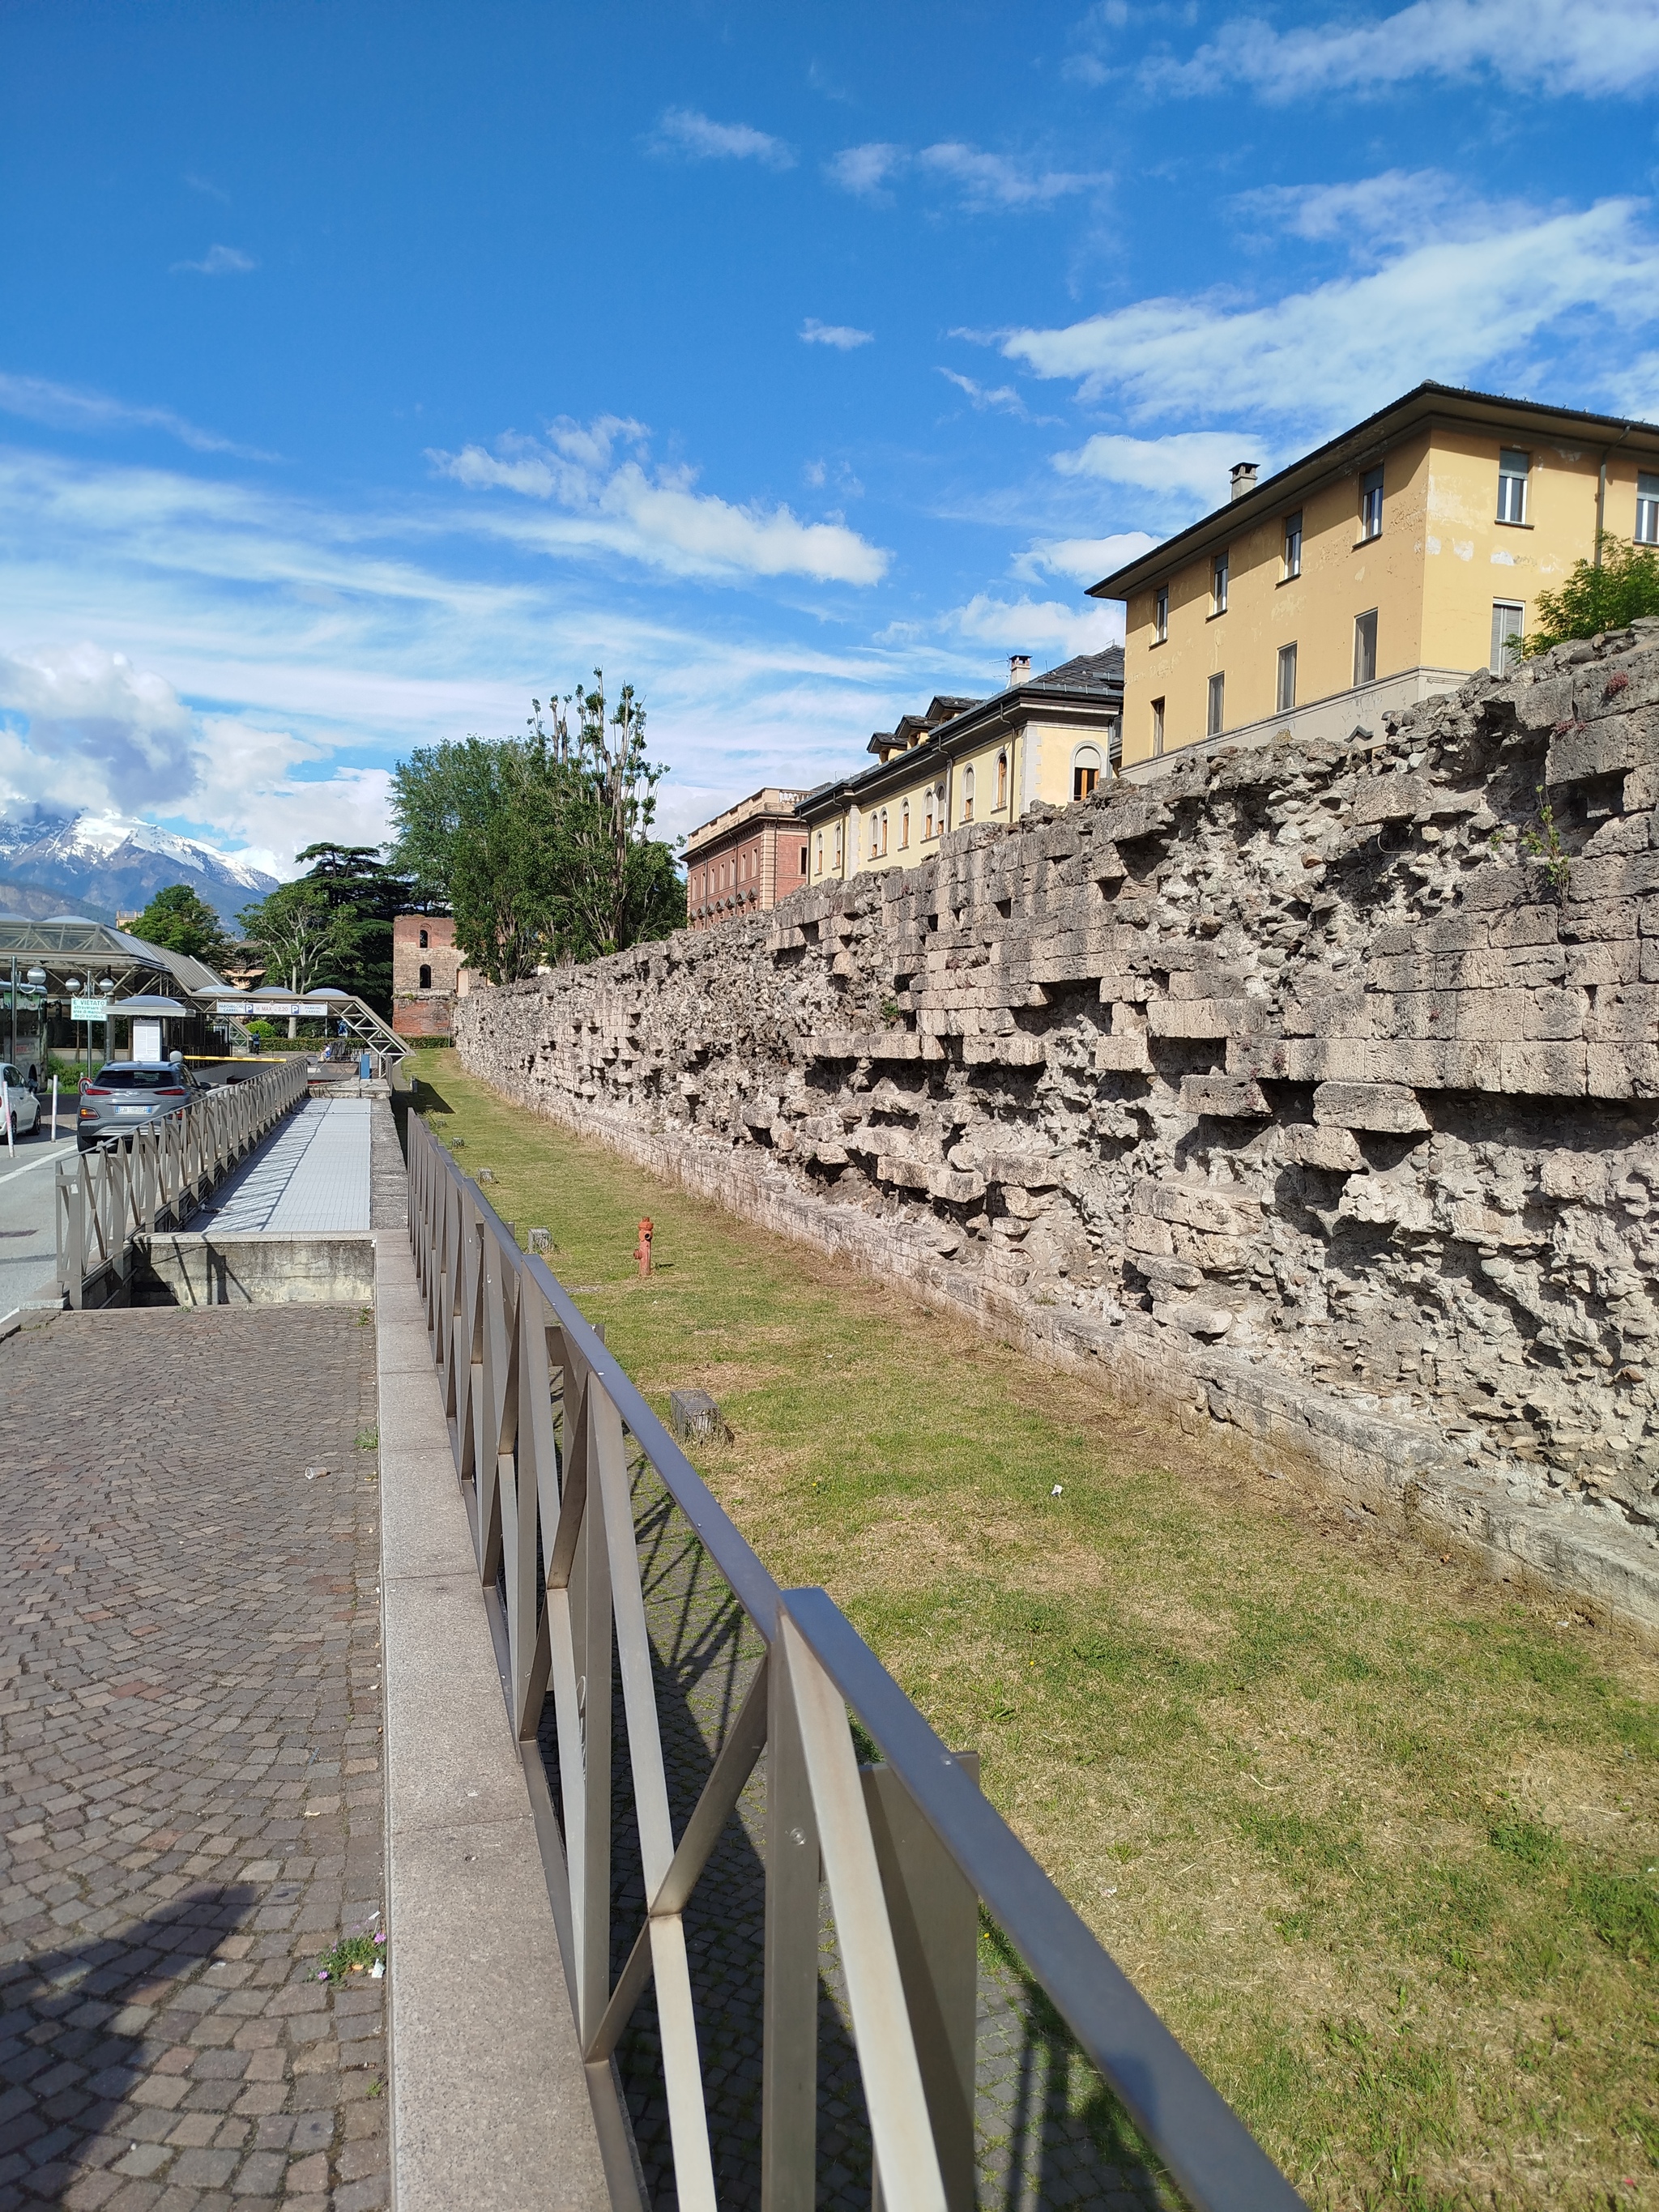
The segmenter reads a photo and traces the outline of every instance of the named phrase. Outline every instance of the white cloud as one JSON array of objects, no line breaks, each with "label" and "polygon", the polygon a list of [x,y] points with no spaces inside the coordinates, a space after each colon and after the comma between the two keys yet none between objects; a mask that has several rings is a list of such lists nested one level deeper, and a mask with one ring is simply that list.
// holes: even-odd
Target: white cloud
[{"label": "white cloud", "polygon": [[1056,653],[1061,658],[1103,650],[1123,639],[1123,611],[1116,603],[1021,599],[1009,603],[981,592],[945,617],[945,626],[962,636],[994,644],[1005,653],[1028,652],[1034,656]]},{"label": "white cloud", "polygon": [[796,155],[784,141],[745,124],[722,124],[696,110],[672,106],[665,111],[649,143],[652,151],[702,160],[753,160],[777,171],[793,167]]},{"label": "white cloud", "polygon": [[1231,465],[1251,459],[1265,467],[1261,440],[1237,432],[1185,432],[1156,439],[1139,439],[1119,434],[1097,434],[1079,448],[1054,455],[1052,465],[1060,475],[1134,486],[1173,498],[1198,500],[1206,509],[1219,505],[1229,495]]},{"label": "white cloud", "polygon": [[1471,198],[1461,182],[1441,170],[1392,170],[1365,179],[1326,185],[1264,186],[1237,195],[1230,205],[1237,216],[1310,241],[1336,241],[1352,252],[1373,245],[1410,245],[1429,235],[1479,235],[1501,219],[1490,205]]},{"label": "white cloud", "polygon": [[873,342],[873,333],[854,326],[824,324],[810,316],[805,321],[799,335],[802,342],[823,345],[843,351],[849,351]]},{"label": "white cloud", "polygon": [[500,532],[550,550],[574,545],[607,549],[631,559],[684,575],[803,575],[823,581],[867,586],[880,580],[890,556],[838,521],[806,523],[786,506],[736,505],[694,489],[693,471],[650,465],[642,425],[607,416],[584,426],[561,417],[540,441],[512,433],[497,441],[494,452],[471,444],[458,453],[434,452],[429,457],[441,471],[472,489],[506,489],[562,508],[560,520],[528,526],[514,519],[492,526]]},{"label": "white cloud", "polygon": [[1087,586],[1151,549],[1158,541],[1144,532],[1134,531],[1099,538],[1071,538],[1036,544],[1014,559],[1012,572],[1023,580],[1036,584],[1046,575],[1058,576]]},{"label": "white cloud", "polygon": [[1240,82],[1272,101],[1311,100],[1342,90],[1378,92],[1425,77],[1461,82],[1486,75],[1515,89],[1542,94],[1627,96],[1648,88],[1659,76],[1659,11],[1650,0],[1414,0],[1414,3],[1380,20],[1331,21],[1280,32],[1261,16],[1234,17],[1185,63],[1164,56],[1146,64],[1142,76],[1155,88],[1186,94],[1208,94]]},{"label": "white cloud", "polygon": [[257,261],[239,248],[215,243],[199,261],[182,260],[171,264],[172,273],[195,273],[209,277],[250,272],[258,266]]},{"label": "white cloud", "polygon": [[886,186],[913,167],[927,179],[951,187],[960,206],[969,212],[1028,211],[1048,208],[1063,198],[1105,187],[1110,180],[1109,173],[1053,170],[957,141],[938,143],[914,153],[904,146],[878,141],[842,150],[826,165],[826,173],[841,188],[864,198],[884,197]]},{"label": "white cloud", "polygon": [[1115,394],[1134,417],[1250,412],[1334,422],[1362,415],[1426,378],[1466,385],[1480,374],[1524,373],[1528,349],[1544,331],[1565,324],[1568,342],[1589,337],[1587,319],[1606,317],[1633,325],[1651,320],[1659,304],[1659,249],[1640,225],[1641,203],[1610,199],[1583,211],[1501,220],[1482,235],[1429,239],[1376,267],[1261,305],[1225,292],[1147,300],[1060,328],[1016,330],[1000,335],[1001,350],[1039,376],[1075,380],[1086,399]]},{"label": "white cloud", "polygon": [[230,195],[211,180],[194,173],[185,173],[182,179],[187,187],[203,195],[215,199],[228,207],[231,204]]},{"label": "white cloud", "polygon": [[938,372],[966,396],[977,411],[1004,411],[1023,419],[1030,419],[1025,403],[1017,390],[1010,385],[988,388],[969,377],[948,368],[940,367]]},{"label": "white cloud", "polygon": [[908,161],[908,149],[895,144],[878,141],[841,150],[825,165],[828,176],[842,189],[861,197],[872,198],[881,194],[889,179],[898,173]]},{"label": "white cloud", "polygon": [[0,715],[6,726],[0,744],[0,771],[9,785],[9,799],[27,803],[70,789],[87,793],[82,804],[107,804],[124,812],[142,805],[167,806],[185,796],[194,779],[189,757],[194,729],[190,714],[166,679],[134,667],[126,657],[85,642],[60,655],[0,653]]},{"label": "white cloud", "polygon": [[196,452],[227,453],[246,459],[267,459],[276,458],[192,424],[170,409],[126,403],[84,388],[63,386],[43,379],[0,373],[0,411],[51,427],[91,431],[137,428],[159,429]]},{"label": "white cloud", "polygon": [[958,142],[945,142],[926,148],[916,157],[918,167],[955,185],[963,207],[972,211],[1003,210],[1021,211],[1050,207],[1057,199],[1103,188],[1110,181],[1108,172],[1078,173],[1042,169]]}]

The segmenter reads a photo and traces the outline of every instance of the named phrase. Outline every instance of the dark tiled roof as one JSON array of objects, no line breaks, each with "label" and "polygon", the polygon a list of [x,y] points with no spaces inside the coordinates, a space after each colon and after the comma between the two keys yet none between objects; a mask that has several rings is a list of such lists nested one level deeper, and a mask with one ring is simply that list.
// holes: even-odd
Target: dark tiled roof
[{"label": "dark tiled roof", "polygon": [[1124,651],[1121,646],[1114,646],[1095,654],[1079,656],[1029,681],[1033,688],[1061,688],[1075,690],[1109,692],[1121,688],[1124,666]]}]

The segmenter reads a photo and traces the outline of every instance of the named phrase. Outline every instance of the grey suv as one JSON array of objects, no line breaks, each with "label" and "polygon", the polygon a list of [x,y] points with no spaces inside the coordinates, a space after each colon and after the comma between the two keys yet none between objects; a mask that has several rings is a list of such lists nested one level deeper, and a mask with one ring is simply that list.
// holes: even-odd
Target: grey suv
[{"label": "grey suv", "polygon": [[130,1135],[151,1119],[177,1112],[205,1094],[206,1087],[179,1061],[114,1063],[104,1066],[80,1093],[76,1129],[78,1149],[84,1152],[107,1139]]}]

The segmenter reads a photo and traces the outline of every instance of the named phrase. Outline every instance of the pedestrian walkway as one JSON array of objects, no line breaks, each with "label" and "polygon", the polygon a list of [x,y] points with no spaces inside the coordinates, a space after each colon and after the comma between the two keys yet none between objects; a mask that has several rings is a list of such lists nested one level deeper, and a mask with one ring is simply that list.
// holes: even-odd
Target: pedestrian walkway
[{"label": "pedestrian walkway", "polygon": [[[0,1561],[0,2212],[51,2204],[81,2212],[372,2212],[388,2203],[383,1981],[364,1973],[319,1980],[319,1960],[342,1936],[376,1934],[385,1923],[374,1331],[354,1308],[294,1306],[64,1313],[0,1345],[0,1472],[8,1538]],[[203,1419],[203,1376],[213,1378],[213,1419]]]},{"label": "pedestrian walkway", "polygon": [[192,1219],[191,1226],[219,1231],[289,1236],[368,1232],[371,1225],[371,1132],[374,1102],[368,1099],[312,1099],[307,1101],[222,1188],[211,1205]]}]

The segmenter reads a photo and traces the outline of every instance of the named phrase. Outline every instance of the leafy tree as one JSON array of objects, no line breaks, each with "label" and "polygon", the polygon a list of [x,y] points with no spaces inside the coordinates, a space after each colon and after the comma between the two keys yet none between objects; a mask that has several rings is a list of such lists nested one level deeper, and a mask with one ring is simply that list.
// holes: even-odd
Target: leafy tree
[{"label": "leafy tree", "polygon": [[1659,615],[1659,552],[1604,534],[1599,542],[1601,565],[1580,558],[1559,592],[1540,592],[1536,601],[1536,626],[1522,649],[1527,657],[1535,656],[1569,639],[1588,639],[1603,632],[1623,629],[1635,619]]},{"label": "leafy tree", "polygon": [[[301,878],[279,886],[264,899],[243,909],[237,919],[249,939],[266,957],[268,981],[279,981],[298,997],[325,980],[320,971],[330,951],[335,923],[325,894],[308,878]],[[296,1034],[296,1018],[289,1017],[289,1035]]]},{"label": "leafy tree", "polygon": [[374,847],[350,847],[324,842],[306,848],[295,858],[313,863],[307,873],[283,885],[238,917],[249,937],[265,953],[275,979],[298,994],[325,987],[348,990],[385,1013],[390,1011],[392,921],[410,902],[408,879],[383,865]]},{"label": "leafy tree", "polygon": [[131,933],[147,943],[200,960],[217,971],[231,950],[219,916],[188,884],[174,884],[156,892],[131,927]]},{"label": "leafy tree", "polygon": [[586,959],[667,933],[684,920],[684,895],[669,846],[650,836],[660,769],[645,757],[645,710],[629,685],[608,721],[602,676],[596,671],[595,689],[533,704],[525,738],[491,743],[475,738],[416,751],[394,770],[392,810],[399,833],[392,858],[428,899],[447,898],[455,918],[457,940],[470,965],[495,983],[520,980],[544,963]]}]

